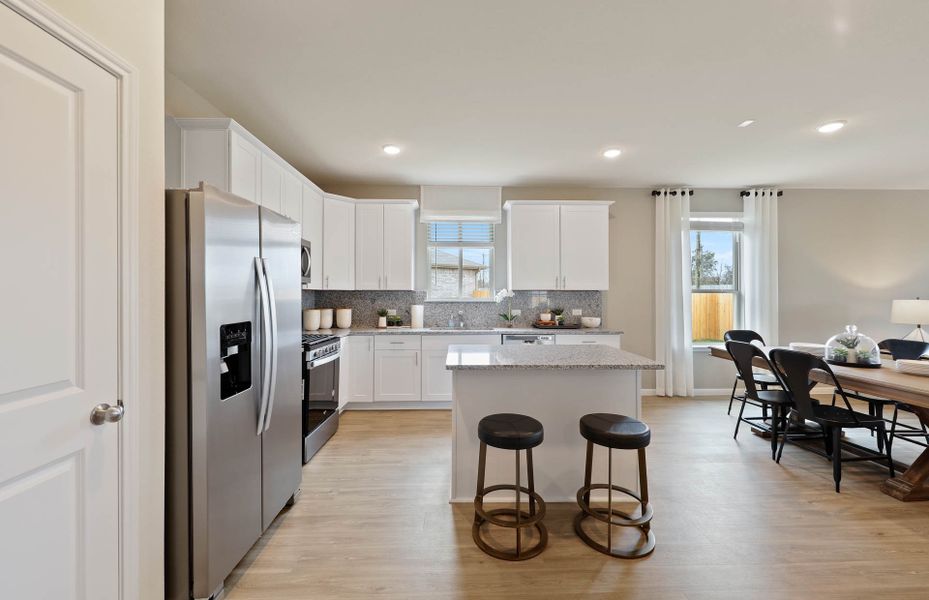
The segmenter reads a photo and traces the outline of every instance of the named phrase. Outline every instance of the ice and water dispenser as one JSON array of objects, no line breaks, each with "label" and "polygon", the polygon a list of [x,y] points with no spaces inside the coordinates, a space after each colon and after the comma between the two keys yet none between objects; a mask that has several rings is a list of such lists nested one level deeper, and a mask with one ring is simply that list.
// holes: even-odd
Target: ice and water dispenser
[{"label": "ice and water dispenser", "polygon": [[221,380],[220,384],[221,398],[224,400],[247,389],[251,386],[252,369],[251,364],[252,326],[251,321],[220,325],[220,364]]}]

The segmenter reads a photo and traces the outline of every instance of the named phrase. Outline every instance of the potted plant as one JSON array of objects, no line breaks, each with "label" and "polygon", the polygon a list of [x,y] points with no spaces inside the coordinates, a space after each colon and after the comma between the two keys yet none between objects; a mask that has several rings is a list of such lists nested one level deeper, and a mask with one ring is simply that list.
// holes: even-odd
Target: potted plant
[{"label": "potted plant", "polygon": [[832,347],[831,350],[831,360],[838,362],[847,362],[848,358],[848,349],[844,347]]},{"label": "potted plant", "polygon": [[392,327],[401,326],[403,322],[402,318],[398,315],[387,315],[387,327]]},{"label": "potted plant", "polygon": [[506,299],[507,301],[507,311],[504,313],[499,313],[499,317],[505,321],[507,327],[513,327],[516,317],[512,311],[512,299],[515,295],[515,293],[504,288],[495,294],[495,301],[499,303]]},{"label": "potted plant", "polygon": [[564,308],[554,308],[550,310],[554,317],[557,325],[559,326],[563,325],[564,321]]},{"label": "potted plant", "polygon": [[378,321],[377,328],[387,328],[387,321],[388,309],[377,309]]}]

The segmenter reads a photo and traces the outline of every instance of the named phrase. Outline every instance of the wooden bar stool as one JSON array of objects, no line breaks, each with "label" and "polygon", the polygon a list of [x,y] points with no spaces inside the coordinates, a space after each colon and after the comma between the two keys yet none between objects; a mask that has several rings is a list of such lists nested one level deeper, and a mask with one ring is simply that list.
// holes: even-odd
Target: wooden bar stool
[{"label": "wooden bar stool", "polygon": [[[621,558],[638,558],[646,556],[655,549],[655,537],[650,528],[653,511],[648,499],[647,478],[645,449],[650,441],[650,429],[646,424],[633,418],[614,414],[597,413],[586,415],[580,419],[580,433],[587,441],[587,447],[584,486],[577,491],[577,502],[581,509],[574,520],[575,532],[587,545],[602,553]],[[638,453],[639,477],[641,492],[639,496],[629,489],[612,484],[612,449],[635,449]],[[591,484],[594,443],[608,448],[608,484]],[[643,541],[631,548],[613,548],[613,530],[614,526],[639,528]],[[613,491],[630,496],[640,503],[640,516],[635,517],[628,513],[613,508]],[[607,541],[605,545],[594,540],[582,527],[588,516],[607,524]],[[606,508],[590,508],[590,492],[597,489],[606,489],[608,493],[608,504]]]},{"label": "wooden bar stool", "polygon": [[[532,449],[543,442],[543,426],[539,421],[524,415],[504,413],[486,416],[478,424],[478,435],[481,442],[476,495],[474,501],[475,512],[472,533],[473,540],[482,551],[495,558],[514,561],[525,560],[541,554],[547,544],[548,532],[542,521],[546,511],[545,503],[539,494],[535,493],[532,457]],[[487,445],[497,448],[516,451],[515,470],[515,484],[501,484],[484,488]],[[501,549],[493,547],[482,538],[481,528],[485,522],[495,526],[516,529],[515,549]],[[502,508],[485,511],[483,504],[485,495],[500,490],[511,490],[515,492],[515,508]],[[522,530],[533,526],[539,534],[538,542],[529,548],[523,549]],[[526,450],[528,488],[520,485],[520,450]],[[528,494],[528,512],[521,508],[521,493]]]}]

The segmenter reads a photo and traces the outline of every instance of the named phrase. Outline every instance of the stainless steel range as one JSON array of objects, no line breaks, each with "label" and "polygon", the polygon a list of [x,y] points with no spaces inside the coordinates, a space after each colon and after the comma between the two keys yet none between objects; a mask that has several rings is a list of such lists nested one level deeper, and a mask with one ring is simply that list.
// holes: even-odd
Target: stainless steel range
[{"label": "stainless steel range", "polygon": [[338,421],[340,341],[336,336],[318,334],[303,335],[303,437],[303,462],[307,463],[338,429]]}]

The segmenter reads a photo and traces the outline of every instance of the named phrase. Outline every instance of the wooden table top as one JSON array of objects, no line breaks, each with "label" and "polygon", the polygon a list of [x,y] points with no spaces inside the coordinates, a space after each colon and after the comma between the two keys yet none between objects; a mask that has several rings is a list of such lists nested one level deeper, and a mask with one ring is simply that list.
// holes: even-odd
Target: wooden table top
[{"label": "wooden table top", "polygon": [[[841,385],[847,390],[906,403],[911,405],[929,409],[929,378],[896,371],[891,360],[884,360],[882,368],[859,368],[830,365]],[[710,346],[710,353],[715,357],[732,360],[724,346]],[[814,371],[811,375],[812,379],[818,382],[828,384],[832,383],[827,374]],[[756,366],[765,368],[767,364],[760,358],[756,358]],[[764,347],[765,353],[777,347],[775,346]]]}]

